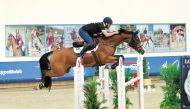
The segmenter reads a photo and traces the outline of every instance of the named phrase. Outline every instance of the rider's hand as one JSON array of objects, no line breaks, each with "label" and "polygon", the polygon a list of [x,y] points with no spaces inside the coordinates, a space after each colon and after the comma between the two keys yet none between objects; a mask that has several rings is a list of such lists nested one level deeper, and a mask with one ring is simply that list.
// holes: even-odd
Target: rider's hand
[{"label": "rider's hand", "polygon": [[114,31],[114,34],[119,34],[119,32],[118,31]]}]

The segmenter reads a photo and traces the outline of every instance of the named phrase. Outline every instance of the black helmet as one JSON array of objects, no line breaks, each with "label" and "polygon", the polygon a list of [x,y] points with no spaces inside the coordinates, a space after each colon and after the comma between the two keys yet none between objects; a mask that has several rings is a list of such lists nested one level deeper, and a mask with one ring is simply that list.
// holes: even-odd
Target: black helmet
[{"label": "black helmet", "polygon": [[112,24],[113,22],[111,18],[109,17],[105,17],[103,20],[104,23]]}]

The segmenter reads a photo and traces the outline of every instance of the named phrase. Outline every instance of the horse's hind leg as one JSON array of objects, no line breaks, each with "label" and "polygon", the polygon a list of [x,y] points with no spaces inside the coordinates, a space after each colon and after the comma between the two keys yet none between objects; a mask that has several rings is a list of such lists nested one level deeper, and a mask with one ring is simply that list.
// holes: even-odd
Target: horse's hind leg
[{"label": "horse's hind leg", "polygon": [[52,80],[50,76],[46,76],[46,75],[48,71],[46,70],[41,71],[43,72],[42,75],[41,82],[43,82],[39,84],[39,88],[41,89],[45,87],[48,88],[49,88],[49,91],[51,89],[52,81]]},{"label": "horse's hind leg", "polygon": [[44,87],[49,88],[49,92],[51,90],[52,82],[52,78],[50,77],[55,77],[62,76],[62,74],[58,74],[53,72],[52,70],[47,70],[49,71],[45,72],[44,79]]},{"label": "horse's hind leg", "polygon": [[[64,68],[66,69],[59,69],[60,71],[56,71],[56,70],[54,71],[54,70],[50,70],[46,72],[46,75],[45,76],[49,76],[49,77],[59,77],[59,76],[63,76],[65,73],[69,72],[69,71],[71,67],[67,67],[65,66]],[[58,72],[60,72],[59,74]],[[61,72],[60,71],[61,71]]]},{"label": "horse's hind leg", "polygon": [[57,77],[58,75],[51,70],[49,70],[46,74],[45,76],[53,77]]}]

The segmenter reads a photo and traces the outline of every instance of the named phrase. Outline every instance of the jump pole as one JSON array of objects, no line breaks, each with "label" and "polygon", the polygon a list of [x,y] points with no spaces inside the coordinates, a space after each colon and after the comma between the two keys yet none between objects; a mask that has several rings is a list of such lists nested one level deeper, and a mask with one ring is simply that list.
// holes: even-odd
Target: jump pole
[{"label": "jump pole", "polygon": [[81,62],[81,59],[79,58],[77,58],[76,65],[74,68],[74,86],[75,100],[75,109],[85,109],[83,108],[84,100],[84,94],[83,90],[84,80],[84,67]]},{"label": "jump pole", "polygon": [[144,87],[143,74],[143,56],[141,55],[139,55],[138,60],[136,61],[138,61],[137,65],[139,68],[138,69],[138,73],[140,78],[139,85],[139,109],[144,109]]}]

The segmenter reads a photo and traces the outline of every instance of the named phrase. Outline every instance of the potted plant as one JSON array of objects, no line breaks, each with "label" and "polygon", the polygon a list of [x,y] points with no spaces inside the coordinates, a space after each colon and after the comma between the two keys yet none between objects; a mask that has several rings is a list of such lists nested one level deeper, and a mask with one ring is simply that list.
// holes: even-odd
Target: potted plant
[{"label": "potted plant", "polygon": [[164,95],[164,100],[161,102],[160,107],[162,109],[179,109],[180,105],[179,91],[180,89],[180,71],[178,67],[176,67],[178,66],[174,64],[170,64],[166,67],[161,68],[161,76],[160,76],[162,80],[164,80],[166,84],[164,84],[166,85],[161,87],[163,91]]},{"label": "potted plant", "polygon": [[143,76],[144,82],[144,86],[148,88],[149,87],[151,87],[151,79],[149,78],[148,67],[146,58],[143,58]]},{"label": "potted plant", "polygon": [[[109,75],[112,82],[112,84],[111,88],[113,91],[113,101],[114,109],[117,109],[118,107],[118,97],[117,82],[117,74],[115,70],[110,70],[110,74],[109,72],[110,75]],[[132,77],[131,75],[133,75],[129,73],[130,71],[130,69],[127,69],[125,73],[125,81],[129,81]],[[131,104],[132,106],[132,103],[128,97],[126,96],[126,108],[128,108]],[[126,95],[128,94],[126,93],[130,90],[131,86],[131,85],[127,86],[125,88]]]},{"label": "potted plant", "polygon": [[94,69],[95,67],[95,73],[93,77],[94,81],[95,80],[99,78],[99,66],[95,66]]},{"label": "potted plant", "polygon": [[149,79],[148,67],[147,62],[147,60],[144,56],[143,61],[143,78],[145,79]]},{"label": "potted plant", "polygon": [[93,79],[89,80],[87,80],[89,81],[84,84],[84,98],[85,96],[84,103],[84,107],[87,109],[107,109],[107,107],[101,107],[102,104],[106,102],[106,100],[98,101],[98,100],[97,96],[98,98],[97,89],[97,85],[100,85],[95,81],[97,80],[91,80]]}]

